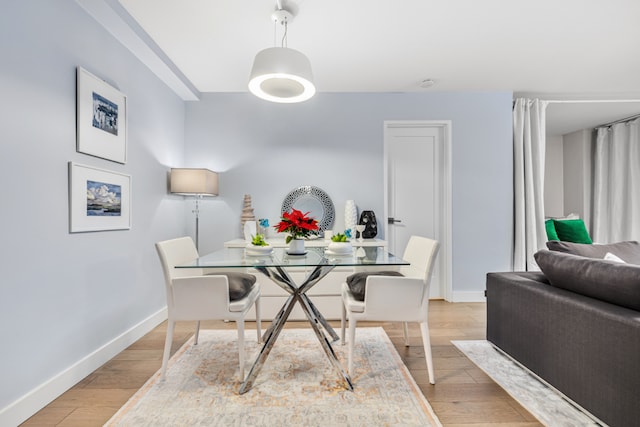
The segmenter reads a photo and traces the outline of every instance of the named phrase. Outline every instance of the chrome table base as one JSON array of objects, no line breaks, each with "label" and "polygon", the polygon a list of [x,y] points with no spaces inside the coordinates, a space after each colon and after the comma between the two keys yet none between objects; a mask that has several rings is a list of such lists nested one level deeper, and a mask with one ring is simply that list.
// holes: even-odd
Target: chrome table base
[{"label": "chrome table base", "polygon": [[266,267],[260,266],[254,267],[289,293],[289,297],[263,336],[264,344],[249,373],[240,388],[239,393],[243,394],[251,389],[274,344],[283,328],[296,302],[300,304],[328,359],[343,381],[346,389],[353,391],[353,386],[350,378],[346,373],[338,359],[325,332],[330,336],[332,343],[340,338],[305,293],[311,288],[335,267],[333,265],[317,265],[300,286],[297,286],[285,269],[281,267]]}]

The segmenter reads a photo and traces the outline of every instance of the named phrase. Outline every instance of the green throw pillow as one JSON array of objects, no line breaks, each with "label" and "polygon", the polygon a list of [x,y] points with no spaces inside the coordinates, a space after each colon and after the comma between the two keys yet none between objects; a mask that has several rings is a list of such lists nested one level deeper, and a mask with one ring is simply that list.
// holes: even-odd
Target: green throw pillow
[{"label": "green throw pillow", "polygon": [[555,225],[553,219],[549,219],[545,220],[545,225],[547,237],[549,241],[558,240],[560,240],[556,231]]},{"label": "green throw pillow", "polygon": [[560,241],[576,243],[591,244],[593,243],[590,237],[583,220],[581,219],[571,219],[567,220],[554,220],[555,230]]}]

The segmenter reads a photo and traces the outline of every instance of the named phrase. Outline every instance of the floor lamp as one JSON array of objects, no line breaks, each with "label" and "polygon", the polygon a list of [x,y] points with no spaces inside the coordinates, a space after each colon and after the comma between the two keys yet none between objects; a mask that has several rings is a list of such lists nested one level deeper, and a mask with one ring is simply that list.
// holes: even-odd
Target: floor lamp
[{"label": "floor lamp", "polygon": [[196,248],[199,250],[199,202],[202,197],[207,196],[218,196],[218,174],[208,169],[196,168],[172,168],[170,176],[170,192],[188,196],[195,196],[195,210],[194,210],[196,222],[195,237]]}]

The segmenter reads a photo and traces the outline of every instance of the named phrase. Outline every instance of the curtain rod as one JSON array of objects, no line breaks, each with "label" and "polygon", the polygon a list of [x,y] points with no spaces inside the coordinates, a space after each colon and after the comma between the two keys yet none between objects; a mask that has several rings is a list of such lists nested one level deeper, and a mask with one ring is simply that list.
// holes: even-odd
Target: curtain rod
[{"label": "curtain rod", "polygon": [[546,102],[551,103],[640,103],[640,99],[613,99],[605,100],[599,99],[595,100],[545,100]]},{"label": "curtain rod", "polygon": [[624,123],[630,121],[631,121],[640,117],[640,113],[632,116],[621,119],[608,123],[603,124],[595,127],[593,128],[595,129],[603,127],[609,127],[616,124],[620,123]]}]

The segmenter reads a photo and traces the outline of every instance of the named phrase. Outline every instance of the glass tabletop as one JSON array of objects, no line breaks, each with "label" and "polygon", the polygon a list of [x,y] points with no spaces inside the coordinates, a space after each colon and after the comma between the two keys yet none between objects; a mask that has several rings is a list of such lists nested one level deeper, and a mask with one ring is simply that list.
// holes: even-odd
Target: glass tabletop
[{"label": "glass tabletop", "polygon": [[326,248],[320,247],[308,247],[304,255],[291,255],[287,253],[287,248],[274,248],[268,255],[251,255],[243,248],[226,248],[203,256],[193,261],[176,266],[176,268],[220,268],[263,267],[312,267],[320,265],[347,266],[372,266],[376,265],[385,266],[396,266],[409,265],[408,262],[388,252],[382,247],[365,247],[355,248],[349,255],[336,255],[325,253]]}]

